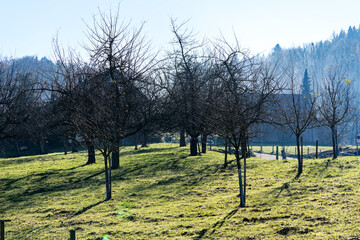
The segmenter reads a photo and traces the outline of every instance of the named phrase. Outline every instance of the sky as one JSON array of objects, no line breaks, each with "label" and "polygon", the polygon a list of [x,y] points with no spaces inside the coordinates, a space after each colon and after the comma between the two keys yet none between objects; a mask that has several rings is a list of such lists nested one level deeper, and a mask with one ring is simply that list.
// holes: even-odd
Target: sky
[{"label": "sky", "polygon": [[330,39],[333,33],[337,33],[341,30],[347,30],[349,26],[360,26],[360,1],[356,0],[296,0],[170,0],[30,0],[0,0],[0,57],[11,57],[34,56],[52,58],[52,41],[57,35],[59,41],[64,48],[71,47],[84,54],[82,47],[86,42],[86,24],[92,24],[94,15],[98,15],[99,10],[107,13],[116,10],[120,5],[120,18],[126,22],[131,20],[131,26],[138,27],[144,22],[144,33],[155,49],[167,49],[172,38],[170,27],[170,18],[176,19],[179,23],[188,20],[187,27],[197,34],[198,39],[205,37],[212,39],[218,38],[222,35],[231,42],[236,36],[242,48],[249,49],[252,54],[268,54],[277,43],[284,48],[303,45],[307,43]]}]

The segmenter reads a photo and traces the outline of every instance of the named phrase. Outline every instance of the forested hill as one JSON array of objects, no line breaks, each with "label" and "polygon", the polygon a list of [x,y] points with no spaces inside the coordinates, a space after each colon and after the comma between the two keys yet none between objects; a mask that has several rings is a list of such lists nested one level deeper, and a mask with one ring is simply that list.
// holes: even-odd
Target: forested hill
[{"label": "forested hill", "polygon": [[[307,43],[300,47],[286,48],[282,48],[278,43],[273,49],[269,57],[281,60],[281,67],[279,70],[287,69],[291,66],[294,66],[300,80],[303,78],[305,70],[307,68],[311,81],[312,88],[317,86],[321,83],[328,68],[338,67],[342,69],[342,72],[345,72],[345,78],[350,80],[356,92],[360,92],[360,28],[353,27],[349,27],[347,31],[342,30],[338,33],[333,33],[332,37],[325,41]],[[16,59],[17,67],[26,72],[32,71],[35,69],[52,69],[56,64],[45,58],[39,59],[36,57],[28,56],[22,58]]]},{"label": "forested hill", "polygon": [[327,69],[337,67],[341,68],[345,72],[346,78],[351,80],[353,86],[356,91],[360,91],[360,28],[353,27],[349,27],[347,31],[342,30],[340,33],[333,33],[332,37],[328,40],[314,43],[309,43],[305,44],[301,47],[295,47],[286,49],[277,44],[274,48],[271,54],[271,57],[275,57],[281,59],[281,65],[284,67],[288,67],[293,64],[297,70],[300,78],[303,76],[305,69],[308,69],[309,74],[314,85],[313,86],[320,84]]}]

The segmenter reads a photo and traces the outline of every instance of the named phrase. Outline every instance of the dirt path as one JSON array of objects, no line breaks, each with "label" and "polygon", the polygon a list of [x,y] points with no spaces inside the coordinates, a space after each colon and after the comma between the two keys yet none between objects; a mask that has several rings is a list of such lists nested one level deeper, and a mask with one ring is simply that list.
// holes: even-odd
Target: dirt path
[{"label": "dirt path", "polygon": [[[253,152],[254,155],[259,158],[264,159],[274,160],[276,159],[276,155],[261,153]],[[296,160],[296,158],[288,157],[285,159],[290,160]],[[279,156],[279,160],[282,160],[282,158],[280,154]]]}]

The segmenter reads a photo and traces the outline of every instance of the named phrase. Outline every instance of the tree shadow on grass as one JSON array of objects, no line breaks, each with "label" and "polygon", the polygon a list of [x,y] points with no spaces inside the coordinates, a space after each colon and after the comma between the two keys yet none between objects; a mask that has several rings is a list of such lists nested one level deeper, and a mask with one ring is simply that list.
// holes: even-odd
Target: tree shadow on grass
[{"label": "tree shadow on grass", "polygon": [[[104,170],[93,172],[87,172],[92,175],[85,176],[76,174],[75,169],[87,166],[84,164],[66,169],[57,169],[39,173],[35,173],[14,179],[0,179],[0,192],[10,192],[1,199],[7,203],[0,207],[0,211],[15,207],[20,209],[25,208],[29,204],[34,204],[38,198],[38,196],[45,194],[59,193],[59,192],[82,188],[88,186],[98,186],[103,185],[103,179],[98,179],[97,176],[103,174]],[[138,162],[132,167],[124,169],[120,172],[122,174],[114,174],[113,181],[122,180],[124,175],[140,175],[143,168],[148,168],[146,171],[150,172],[156,170],[158,167],[163,168],[170,162],[159,161],[158,157],[153,159],[155,160],[150,162]],[[176,164],[179,159],[174,158],[174,154],[170,152],[171,153],[161,154],[162,158],[167,159],[172,155],[172,160],[171,168],[181,168]],[[137,153],[147,153],[168,150],[168,148],[156,148],[154,149],[143,149],[138,151]],[[49,179],[63,179],[66,181],[62,182],[53,183],[46,184]],[[101,203],[101,202],[83,209],[83,212]],[[131,151],[131,155],[135,152]],[[71,176],[77,176],[74,178]],[[22,184],[23,181],[26,184]]]},{"label": "tree shadow on grass", "polygon": [[[159,155],[154,155],[154,158],[151,158],[146,161],[137,161],[131,164],[126,168],[122,168],[117,172],[113,176],[113,180],[121,180],[125,178],[140,176],[148,176],[150,177],[156,175],[157,172],[166,171],[170,170],[172,173],[188,176],[194,176],[198,178],[197,176],[201,175],[211,172],[215,166],[216,172],[222,168],[222,164],[211,165],[211,168],[209,165],[199,170],[190,169],[186,169],[187,161],[193,161],[193,159],[186,159],[189,155],[182,152],[175,152],[168,151],[164,153],[160,152],[164,150],[169,150],[169,148],[157,148],[155,149],[145,149],[144,151],[152,152],[160,151]],[[168,183],[173,183],[175,179],[164,179],[155,185],[163,185]],[[181,177],[175,177],[176,179],[181,180]],[[190,182],[189,185],[193,185]]]},{"label": "tree shadow on grass", "polygon": [[329,158],[325,163],[324,161],[325,165],[324,168],[320,169],[319,172],[320,173],[322,173],[326,171],[330,165],[331,164],[331,160]]},{"label": "tree shadow on grass", "polygon": [[[16,179],[0,179],[0,191],[7,192],[2,199],[6,204],[0,206],[0,211],[15,208],[24,209],[30,204],[36,204],[37,200],[45,194],[61,193],[62,192],[92,186],[103,186],[103,178],[96,177],[104,173],[104,170],[98,171],[90,171],[86,173],[82,172],[78,174],[74,169],[82,167],[86,165],[80,165],[66,169],[51,170],[44,172],[32,174]],[[136,161],[125,168],[120,169],[120,171],[114,170],[113,182],[136,176],[145,175],[153,176],[157,171],[169,170],[173,171],[177,176],[164,179],[150,185],[136,186],[127,190],[130,192],[150,189],[166,185],[179,183],[183,186],[194,186],[217,173],[221,168],[222,164],[208,165],[204,166],[200,169],[196,169],[184,170],[184,166],[188,163],[181,161],[183,154],[173,153],[170,151],[165,153],[159,152],[162,154],[156,155],[147,161]],[[152,152],[161,151],[164,149],[168,150],[168,148],[154,148]],[[64,179],[64,181],[53,181],[50,179]],[[151,149],[144,149],[149,153]]]},{"label": "tree shadow on grass", "polygon": [[290,190],[290,182],[287,182],[283,184],[279,187],[275,188],[272,192],[279,191],[277,195],[274,197],[278,198],[283,191],[286,190],[288,194],[288,196],[291,196],[292,194]]},{"label": "tree shadow on grass", "polygon": [[180,183],[182,187],[196,186],[210,178],[219,173],[219,171],[222,171],[222,164],[218,164],[216,165],[206,166],[200,169],[190,171],[185,174],[181,174],[171,177],[159,180],[154,183],[150,184],[140,184],[128,189],[129,194],[134,192],[147,191],[156,188],[168,185]]},{"label": "tree shadow on grass", "polygon": [[157,156],[147,161],[136,161],[136,163],[126,167],[127,168],[120,168],[120,171],[114,170],[116,171],[112,177],[113,180],[122,180],[127,177],[135,177],[140,175],[144,175],[153,176],[156,172],[166,170],[170,170],[175,172],[184,170],[182,166],[180,161],[181,156],[175,158],[173,153],[167,153],[165,154],[161,154],[161,157]]},{"label": "tree shadow on grass", "polygon": [[66,169],[61,169],[53,170],[45,172],[38,173],[34,174],[26,175],[26,176],[14,179],[1,179],[0,183],[5,187],[5,191],[13,187],[11,186],[19,181],[33,178],[34,177],[40,177],[36,181],[40,182],[48,178],[61,172],[72,170],[86,166],[86,164],[83,164],[81,165]]},{"label": "tree shadow on grass", "polygon": [[221,228],[225,222],[237,213],[240,207],[237,207],[229,213],[222,219],[218,221],[209,228],[206,228],[200,231],[200,233],[194,239],[194,240],[198,240],[202,238],[208,231],[212,229],[211,233],[209,234],[211,235],[215,233],[215,231]]},{"label": "tree shadow on grass", "polygon": [[97,206],[106,201],[104,200],[102,200],[94,204],[88,205],[90,206],[84,207],[84,208],[80,210],[75,213],[74,212],[74,216],[80,215],[81,214],[92,208]]},{"label": "tree shadow on grass", "polygon": [[[3,196],[2,200],[5,204],[0,205],[0,212],[15,208],[21,209],[25,208],[30,204],[35,204],[39,197],[45,194],[49,194],[70,191],[68,190],[80,189],[87,186],[99,186],[103,184],[103,180],[95,178],[97,176],[105,172],[104,170],[98,171],[91,175],[84,178],[78,176],[74,181],[57,183],[53,184],[46,184],[46,180],[49,178],[63,178],[68,177],[68,180],[72,180],[71,176],[74,176],[74,171],[65,171],[64,173],[60,173],[51,171],[44,173],[35,174],[22,178],[17,181],[22,180],[26,182],[26,184],[20,186],[20,183],[14,186],[10,185],[4,187],[0,186],[0,191],[6,192],[6,189],[10,191],[15,189],[15,191],[7,193]],[[33,179],[34,175],[38,178]]]},{"label": "tree shadow on grass", "polygon": [[120,157],[130,155],[134,155],[148,153],[160,152],[164,151],[168,151],[172,149],[173,148],[141,148],[138,150],[133,151],[129,151],[121,152],[120,150]]},{"label": "tree shadow on grass", "polygon": [[[164,163],[159,161],[153,161],[155,162],[148,163],[148,162],[141,164],[136,164],[135,166],[127,167],[126,169],[122,168],[119,175],[122,179],[124,177],[131,176],[135,177],[138,175],[142,175],[141,172],[143,170],[147,170],[147,172],[149,172],[153,173],[156,171],[163,169],[162,165],[164,165]],[[179,160],[177,159],[170,159],[175,161],[171,164],[174,166],[175,169],[176,162]],[[119,176],[115,176],[112,178],[116,180],[118,177]]]},{"label": "tree shadow on grass", "polygon": [[24,163],[33,162],[33,161],[44,162],[49,160],[47,158],[46,160],[46,155],[42,155],[42,156],[36,158],[32,156],[26,157],[12,158],[6,159],[2,159],[0,166],[5,167],[11,165],[16,165]]},{"label": "tree shadow on grass", "polygon": [[102,170],[100,171],[95,173],[82,179],[77,180],[72,183],[76,183],[89,180],[95,177],[104,173],[105,171],[106,170]]},{"label": "tree shadow on grass", "polygon": [[69,160],[76,158],[76,155],[70,155],[72,154],[66,155],[53,155],[43,154],[41,155],[35,155],[25,156],[6,158],[2,158],[0,162],[0,167],[10,166],[11,165],[17,165],[25,163],[34,162],[44,162],[53,161],[53,160],[49,158],[54,157],[61,157],[62,159],[65,158]]}]

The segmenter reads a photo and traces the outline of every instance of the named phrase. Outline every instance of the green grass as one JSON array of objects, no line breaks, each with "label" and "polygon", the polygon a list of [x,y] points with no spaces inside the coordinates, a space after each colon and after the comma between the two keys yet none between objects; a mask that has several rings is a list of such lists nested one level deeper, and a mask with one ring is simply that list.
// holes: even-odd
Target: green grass
[{"label": "green grass", "polygon": [[6,239],[69,239],[69,230],[76,229],[77,239],[358,239],[360,231],[360,159],[356,157],[346,157],[335,160],[304,160],[304,172],[298,181],[293,179],[296,174],[296,161],[263,160],[254,158],[248,159],[248,186],[246,208],[239,208],[238,187],[235,162],[231,163],[227,169],[223,169],[223,154],[214,151],[195,157],[188,156],[189,149],[169,144],[157,144],[137,151],[127,148],[121,150],[121,169],[113,171],[113,200],[104,202],[105,194],[103,163],[101,156],[97,154],[97,164],[85,166],[86,152],[64,155],[59,153],[46,155],[6,159],[0,159],[0,219],[11,219],[11,223],[6,223]]}]

